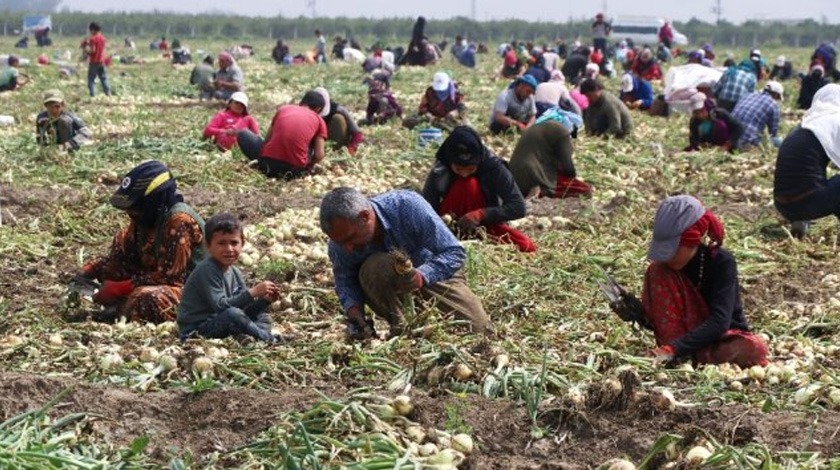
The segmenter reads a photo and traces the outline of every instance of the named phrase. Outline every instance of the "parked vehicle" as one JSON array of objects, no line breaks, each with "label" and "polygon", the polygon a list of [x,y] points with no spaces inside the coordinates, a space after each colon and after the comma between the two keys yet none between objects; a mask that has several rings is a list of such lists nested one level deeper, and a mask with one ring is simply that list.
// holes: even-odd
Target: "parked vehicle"
[{"label": "parked vehicle", "polygon": [[[624,39],[628,39],[632,40],[634,44],[639,45],[655,46],[659,43],[658,34],[660,29],[666,21],[662,18],[647,16],[616,16],[612,21],[612,31],[611,36],[613,41],[619,41]],[[688,44],[688,38],[683,34],[678,32],[672,23],[673,44],[684,46]]]}]

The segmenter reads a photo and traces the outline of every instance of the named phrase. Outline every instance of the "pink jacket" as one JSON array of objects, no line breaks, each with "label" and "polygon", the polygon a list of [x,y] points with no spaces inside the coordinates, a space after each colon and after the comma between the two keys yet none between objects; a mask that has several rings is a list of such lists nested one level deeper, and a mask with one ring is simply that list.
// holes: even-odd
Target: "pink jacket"
[{"label": "pink jacket", "polygon": [[237,134],[230,135],[225,133],[226,130],[231,129],[240,130],[247,129],[259,136],[259,126],[255,119],[249,115],[236,115],[227,108],[214,116],[204,130],[203,137],[207,139],[213,138],[217,146],[224,150],[228,150],[237,144]]}]

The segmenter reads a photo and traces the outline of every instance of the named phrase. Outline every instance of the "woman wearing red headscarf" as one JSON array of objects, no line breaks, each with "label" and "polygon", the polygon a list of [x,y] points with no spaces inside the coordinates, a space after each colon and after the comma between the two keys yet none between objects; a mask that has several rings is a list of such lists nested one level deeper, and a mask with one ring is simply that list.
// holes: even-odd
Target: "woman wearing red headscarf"
[{"label": "woman wearing red headscarf", "polygon": [[455,220],[459,234],[468,238],[478,235],[480,226],[492,241],[502,243],[512,243],[522,252],[534,252],[537,248],[527,235],[505,224],[505,222],[523,217],[526,213],[525,201],[505,163],[484,146],[479,135],[469,126],[457,126],[436,153],[436,163],[428,175],[423,190],[423,196],[439,215],[451,215]]},{"label": "woman wearing red headscarf", "polygon": [[[641,303],[630,293],[623,293],[622,300],[610,306],[623,318],[632,318],[633,314],[626,309],[641,309],[648,326],[654,331],[658,346],[649,353],[657,359],[666,362],[678,357],[691,357],[698,363],[732,363],[744,367],[767,364],[768,349],[762,338],[750,332],[741,303],[736,262],[731,253],[723,248],[724,228],[718,218],[693,197],[682,195],[667,198],[660,205],[655,216],[653,236],[648,255],[651,262],[645,275]],[[710,243],[702,243],[707,235]]]}]

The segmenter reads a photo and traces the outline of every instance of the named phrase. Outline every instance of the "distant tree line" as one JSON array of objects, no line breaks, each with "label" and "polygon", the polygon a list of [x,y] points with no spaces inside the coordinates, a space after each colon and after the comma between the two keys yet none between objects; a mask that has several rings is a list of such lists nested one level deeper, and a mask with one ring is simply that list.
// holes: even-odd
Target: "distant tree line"
[{"label": "distant tree line", "polygon": [[[280,17],[260,18],[204,14],[200,15],[178,14],[160,12],[142,13],[111,13],[95,14],[72,12],[52,13],[53,35],[80,36],[86,34],[88,23],[93,20],[100,22],[105,33],[115,37],[128,36],[148,37],[164,35],[168,37],[310,39],[316,27],[327,34],[364,39],[378,39],[396,44],[404,42],[412,28],[414,18],[398,18],[380,19],[339,17],[335,18]],[[809,20],[796,23],[764,23],[750,21],[737,25],[724,21],[716,25],[691,18],[689,22],[674,22],[675,28],[688,36],[693,44],[711,43],[736,47],[767,46],[810,47],[826,41],[840,42],[840,25],[828,25]],[[476,22],[463,16],[445,20],[429,20],[425,33],[434,40],[451,39],[460,34],[475,40],[491,44],[517,39],[548,43],[563,37],[568,43],[579,35],[584,42],[590,40],[591,24],[589,20],[571,20],[565,23],[531,22],[514,19]],[[0,18],[4,35],[11,35],[22,23],[23,12],[4,11],[0,6]],[[59,4],[54,0],[41,0],[46,4]]]}]

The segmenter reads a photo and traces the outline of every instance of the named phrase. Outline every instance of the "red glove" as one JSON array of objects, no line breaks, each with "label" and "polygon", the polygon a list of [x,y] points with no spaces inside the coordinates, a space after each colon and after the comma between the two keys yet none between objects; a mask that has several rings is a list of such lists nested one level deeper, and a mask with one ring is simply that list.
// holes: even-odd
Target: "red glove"
[{"label": "red glove", "polygon": [[106,305],[115,303],[122,298],[128,296],[134,289],[133,283],[130,279],[123,281],[105,281],[99,291],[94,295],[93,300],[98,303]]},{"label": "red glove", "polygon": [[84,265],[80,270],[80,274],[84,277],[91,279],[95,278],[95,272],[96,262],[89,262]]},{"label": "red glove", "polygon": [[407,293],[415,291],[420,289],[424,286],[425,282],[422,276],[419,271],[415,270],[414,275],[410,277],[403,278],[398,280],[395,290],[399,293]]},{"label": "red glove", "polygon": [[464,233],[470,233],[474,231],[482,221],[484,217],[484,213],[483,209],[478,209],[467,213],[458,219],[457,225],[459,230]]},{"label": "red glove", "polygon": [[676,353],[675,349],[670,345],[664,345],[651,350],[648,354],[653,357],[656,362],[668,362],[675,358]]}]

